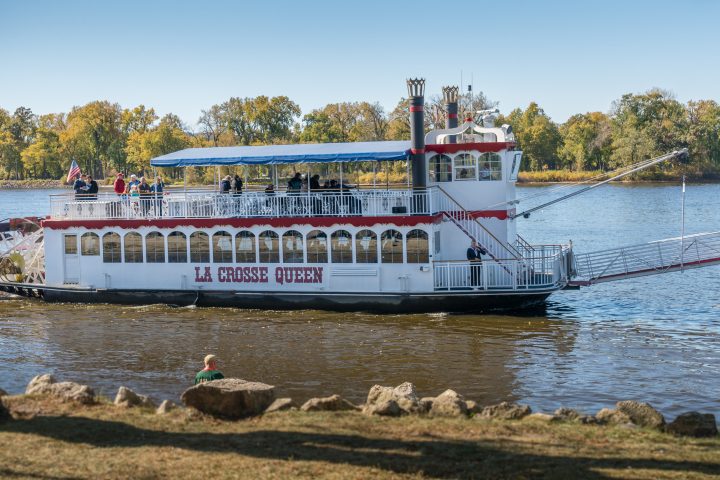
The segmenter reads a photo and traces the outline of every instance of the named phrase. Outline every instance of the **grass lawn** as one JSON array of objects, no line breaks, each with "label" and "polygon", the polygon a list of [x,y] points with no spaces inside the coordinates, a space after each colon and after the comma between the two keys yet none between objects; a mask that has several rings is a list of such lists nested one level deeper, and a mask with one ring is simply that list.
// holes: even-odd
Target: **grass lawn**
[{"label": "grass lawn", "polygon": [[559,478],[599,479],[604,478],[650,478],[655,479],[720,478],[720,439],[685,439],[647,430],[545,422],[537,420],[501,421],[415,417],[390,418],[368,417],[356,412],[282,412],[238,422],[221,421],[182,409],[163,416],[141,409],[120,409],[106,403],[89,407],[57,403],[46,398],[17,396],[2,398],[16,418],[0,424],[0,478],[66,479],[87,478],[302,478]]}]

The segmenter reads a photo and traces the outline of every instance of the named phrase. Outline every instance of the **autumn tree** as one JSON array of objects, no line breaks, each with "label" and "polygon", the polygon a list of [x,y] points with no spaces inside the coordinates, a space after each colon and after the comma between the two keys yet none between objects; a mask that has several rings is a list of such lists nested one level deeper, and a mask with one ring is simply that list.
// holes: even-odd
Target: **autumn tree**
[{"label": "autumn tree", "polygon": [[497,120],[498,124],[508,123],[512,126],[519,147],[523,152],[523,168],[538,171],[548,168],[552,169],[557,167],[558,159],[557,154],[561,139],[559,129],[536,103],[532,102],[525,110],[515,109],[507,116],[499,116]]},{"label": "autumn tree", "polygon": [[588,113],[572,115],[560,128],[560,134],[562,139],[558,154],[562,167],[574,170],[603,170],[607,169],[610,157],[612,140],[611,135],[611,122],[608,116],[600,112],[592,112]]}]

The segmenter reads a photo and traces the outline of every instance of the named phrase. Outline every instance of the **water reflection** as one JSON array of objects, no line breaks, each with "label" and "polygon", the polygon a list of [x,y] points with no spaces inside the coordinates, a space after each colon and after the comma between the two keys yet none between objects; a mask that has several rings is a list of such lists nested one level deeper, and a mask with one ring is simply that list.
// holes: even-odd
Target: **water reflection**
[{"label": "water reflection", "polygon": [[[159,397],[177,397],[193,376],[205,352],[215,352],[222,359],[222,368],[227,375],[259,380],[278,385],[281,394],[303,399],[319,394],[340,393],[357,402],[362,401],[369,387],[376,383],[391,385],[412,380],[423,395],[435,395],[445,388],[453,388],[483,403],[521,399],[518,373],[528,365],[544,361],[532,350],[540,348],[543,356],[561,357],[572,350],[578,327],[575,323],[539,317],[426,315],[383,316],[364,314],[345,315],[319,311],[283,312],[192,308],[52,305],[52,319],[47,313],[47,304],[27,300],[0,301],[2,339],[0,358],[13,372],[10,390],[20,391],[31,375],[51,370],[61,377],[89,381],[109,395],[120,383]],[[21,358],[13,358],[10,352],[22,350]]]}]

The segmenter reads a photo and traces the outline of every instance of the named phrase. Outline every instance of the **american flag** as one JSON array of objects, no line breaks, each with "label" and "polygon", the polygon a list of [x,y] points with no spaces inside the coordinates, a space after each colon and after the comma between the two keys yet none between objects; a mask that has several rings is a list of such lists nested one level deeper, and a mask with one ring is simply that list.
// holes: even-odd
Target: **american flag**
[{"label": "american flag", "polygon": [[75,160],[73,158],[68,174],[66,182],[68,183],[75,179],[77,175],[81,174],[81,170],[79,166]]}]

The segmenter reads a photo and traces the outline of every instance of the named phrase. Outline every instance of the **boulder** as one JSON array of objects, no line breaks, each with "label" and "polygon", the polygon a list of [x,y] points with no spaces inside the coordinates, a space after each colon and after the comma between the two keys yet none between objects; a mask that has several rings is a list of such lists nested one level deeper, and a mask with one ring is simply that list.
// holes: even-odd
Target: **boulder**
[{"label": "boulder", "polygon": [[454,417],[468,415],[467,406],[463,397],[453,390],[449,389],[433,399],[431,408],[429,412],[431,416],[439,416]]},{"label": "boulder", "polygon": [[615,425],[622,424],[631,423],[631,418],[626,414],[620,411],[614,409],[602,408],[595,416],[597,423],[604,424]]},{"label": "boulder", "polygon": [[553,415],[545,413],[531,413],[523,418],[523,420],[535,420],[545,422],[550,422],[556,420],[556,417]]},{"label": "boulder", "polygon": [[359,408],[339,395],[336,394],[329,397],[315,398],[311,398],[302,405],[300,409],[307,412],[314,411],[338,411],[359,410]]},{"label": "boulder", "polygon": [[83,404],[92,404],[96,402],[95,393],[91,387],[72,382],[56,382],[55,378],[49,374],[45,374],[34,377],[27,386],[25,393],[29,395],[48,395],[59,399],[63,401],[71,401]]},{"label": "boulder", "polygon": [[273,401],[270,405],[263,413],[272,413],[272,412],[288,410],[292,408],[298,408],[294,401],[290,398],[278,398]]},{"label": "boulder", "polygon": [[484,407],[480,412],[479,417],[500,419],[505,420],[517,420],[531,414],[532,412],[531,408],[526,405],[520,405],[515,403],[501,402],[500,404]]},{"label": "boulder", "polygon": [[562,407],[555,410],[554,415],[556,420],[565,421],[575,421],[581,419],[581,414],[577,411],[570,408]]},{"label": "boulder", "polygon": [[148,397],[144,395],[139,395],[127,387],[121,386],[118,391],[114,400],[114,405],[127,408],[134,407],[157,408],[157,405]]},{"label": "boulder", "polygon": [[634,401],[623,401],[617,402],[616,407],[617,410],[627,415],[633,423],[639,426],[657,429],[662,429],[665,424],[665,420],[662,414],[654,408],[648,403]]},{"label": "boulder", "polygon": [[470,414],[478,414],[482,411],[482,407],[475,401],[471,400],[466,400],[466,407],[469,415]]},{"label": "boulder", "polygon": [[156,414],[162,415],[167,413],[177,408],[177,405],[173,402],[167,399],[162,401],[160,405],[156,410]]},{"label": "boulder", "polygon": [[698,437],[712,437],[718,435],[718,431],[715,416],[708,413],[705,414],[694,411],[681,414],[674,420],[666,426],[666,431],[676,435]]},{"label": "boulder", "polygon": [[181,396],[182,402],[187,406],[211,415],[229,418],[241,418],[262,413],[268,408],[275,398],[274,386],[258,382],[252,382],[235,378],[227,378],[201,383],[187,389]]},{"label": "boulder", "polygon": [[422,397],[419,401],[419,413],[423,413],[424,414],[429,413],[432,407],[432,405],[435,399],[435,397]]},{"label": "boulder", "polygon": [[418,397],[413,384],[406,382],[394,388],[375,385],[370,389],[363,411],[368,414],[389,415],[396,415],[414,413],[420,413],[420,406]]},{"label": "boulder", "polygon": [[366,405],[363,409],[363,413],[370,415],[391,416],[399,416],[406,412],[403,411],[395,400],[389,399],[378,403],[378,402],[371,405]]},{"label": "boulder", "polygon": [[7,420],[11,418],[9,411],[2,401],[0,399],[0,422],[6,421]]}]

